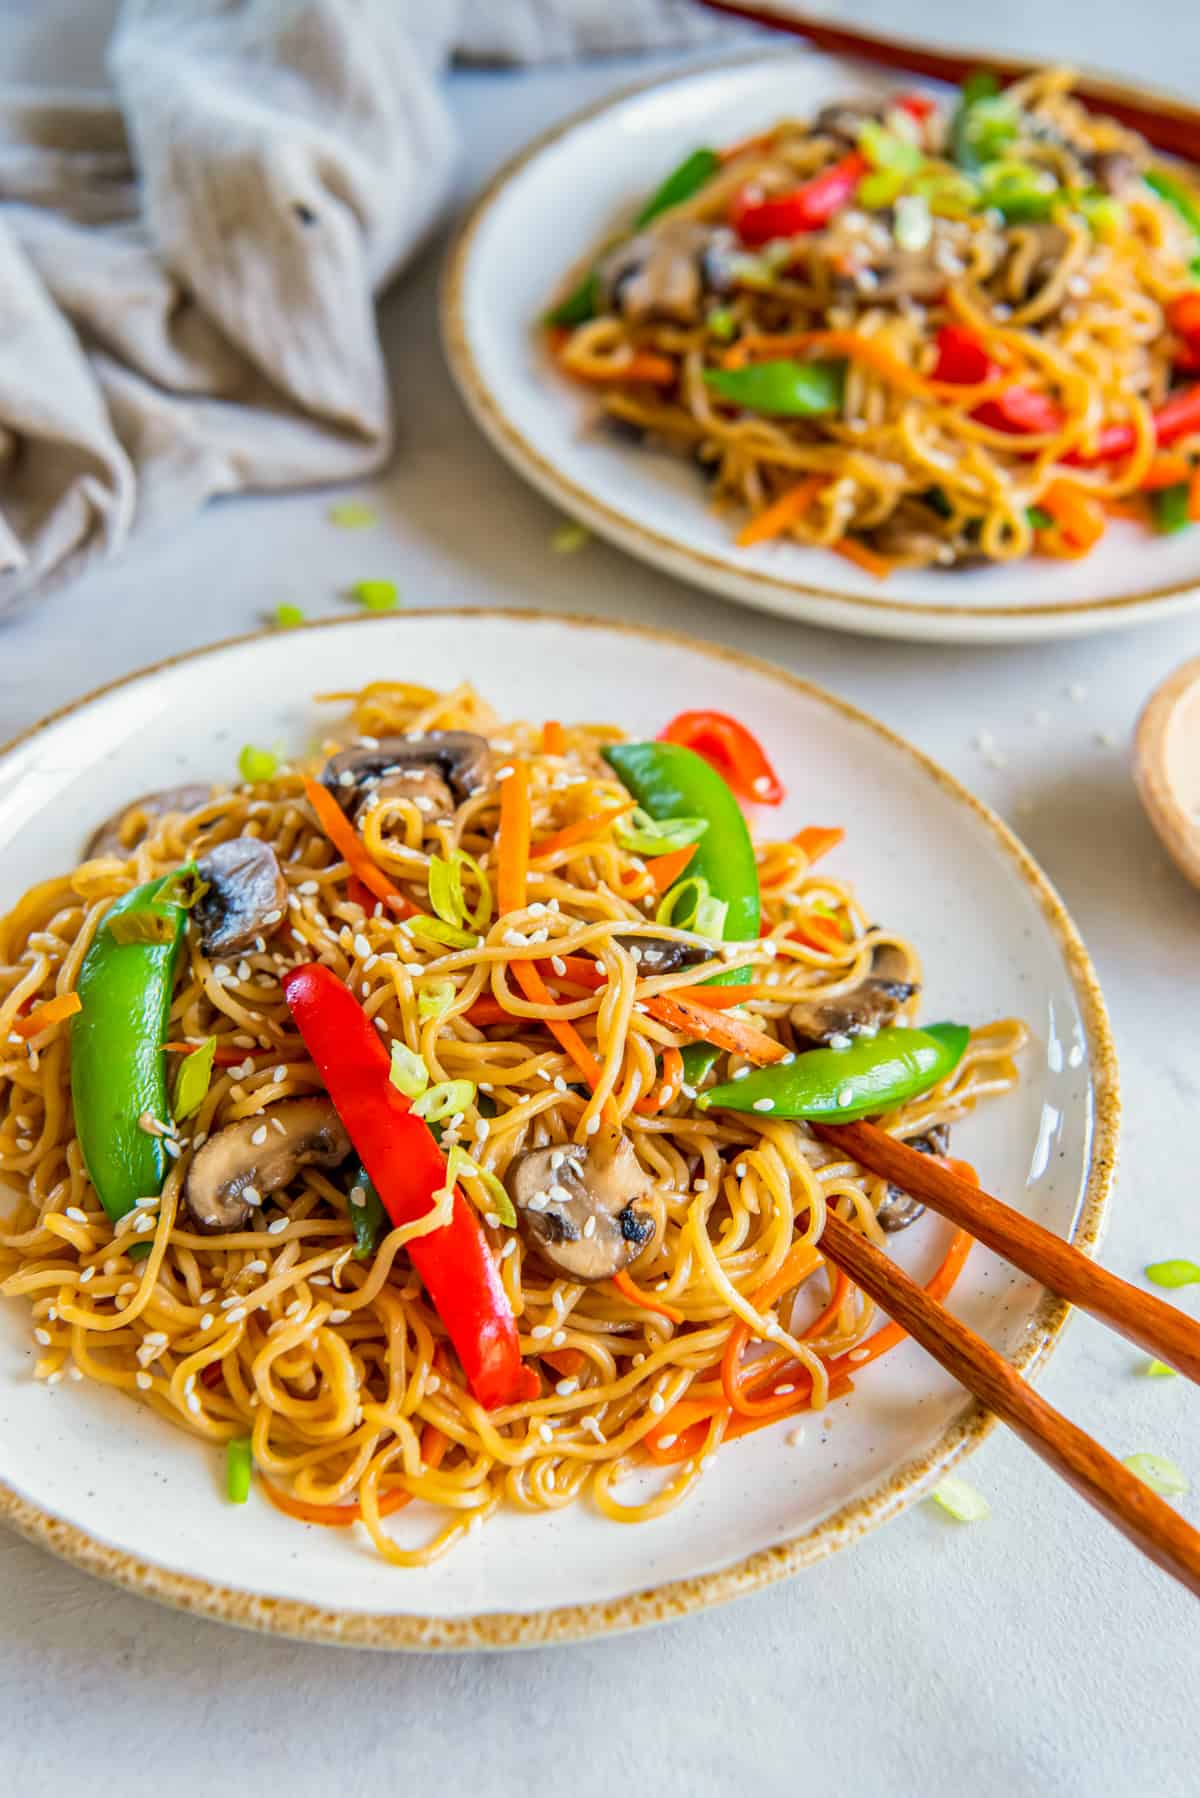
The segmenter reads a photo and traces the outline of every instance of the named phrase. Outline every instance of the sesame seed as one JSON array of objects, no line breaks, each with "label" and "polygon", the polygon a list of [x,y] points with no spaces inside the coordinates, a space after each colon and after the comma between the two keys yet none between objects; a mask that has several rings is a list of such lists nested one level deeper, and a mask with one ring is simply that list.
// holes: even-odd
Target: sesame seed
[{"label": "sesame seed", "polygon": [[49,1386],[54,1386],[62,1382],[63,1376],[62,1370],[56,1370],[47,1376],[46,1384]]},{"label": "sesame seed", "polygon": [[664,1450],[671,1448],[677,1442],[678,1438],[676,1433],[672,1433],[658,1438],[658,1447]]},{"label": "sesame seed", "polygon": [[1068,1053],[1067,1058],[1068,1065],[1073,1068],[1077,1068],[1082,1064],[1084,1057],[1084,1052],[1082,1046],[1077,1043],[1072,1045]]},{"label": "sesame seed", "polygon": [[751,1071],[750,1066],[745,1066],[735,1071],[732,1076],[733,1081],[739,1081],[748,1077]]},{"label": "sesame seed", "polygon": [[370,944],[363,934],[359,933],[353,937],[353,947],[355,954],[361,958],[366,958],[370,956],[371,952]]},{"label": "sesame seed", "polygon": [[96,1270],[95,1265],[89,1265],[80,1272],[79,1279],[79,1285],[87,1284],[94,1277]]},{"label": "sesame seed", "polygon": [[553,1171],[557,1171],[563,1164],[567,1158],[566,1153],[560,1149],[552,1152],[550,1159],[550,1166]]},{"label": "sesame seed", "polygon": [[39,1327],[34,1329],[33,1333],[35,1341],[42,1346],[49,1346],[52,1340],[49,1332]]},{"label": "sesame seed", "polygon": [[803,1426],[798,1426],[789,1432],[785,1439],[787,1445],[793,1447],[797,1447],[801,1445],[804,1440],[805,1434]]},{"label": "sesame seed", "polygon": [[134,1233],[143,1234],[154,1231],[156,1221],[149,1213],[139,1213],[136,1218],[133,1227]]},{"label": "sesame seed", "polygon": [[273,1078],[275,1082],[281,1082],[286,1080],[288,1072],[286,1065],[281,1064],[274,1069],[273,1074]]},{"label": "sesame seed", "polygon": [[268,1226],[268,1234],[277,1235],[288,1227],[289,1219],[285,1216],[273,1220]]},{"label": "sesame seed", "polygon": [[507,1259],[514,1254],[517,1246],[516,1238],[512,1237],[506,1242],[500,1252],[500,1259]]},{"label": "sesame seed", "polygon": [[856,1362],[862,1361],[868,1359],[870,1355],[870,1350],[866,1348],[857,1348],[850,1351],[847,1356],[848,1360]]},{"label": "sesame seed", "polygon": [[86,1213],[79,1206],[68,1206],[65,1211],[64,1215],[69,1219],[78,1223],[87,1224],[88,1220]]},{"label": "sesame seed", "polygon": [[254,1131],[251,1136],[251,1142],[255,1147],[260,1146],[267,1141],[268,1133],[267,1125],[263,1124]]},{"label": "sesame seed", "polygon": [[226,1321],[231,1323],[243,1320],[247,1315],[245,1305],[234,1305],[226,1312]]},{"label": "sesame seed", "polygon": [[753,1103],[753,1110],[757,1112],[769,1112],[774,1110],[775,1102],[771,1097],[763,1097]]},{"label": "sesame seed", "polygon": [[186,1405],[188,1410],[193,1414],[199,1414],[201,1409],[201,1404],[198,1395],[193,1391],[189,1391],[186,1396]]},{"label": "sesame seed", "polygon": [[567,970],[565,961],[559,955],[555,955],[550,958],[552,968],[555,973],[561,977],[566,975]]},{"label": "sesame seed", "polygon": [[599,1114],[594,1114],[585,1125],[585,1134],[589,1136],[593,1136],[599,1131],[600,1125],[600,1119]]},{"label": "sesame seed", "polygon": [[286,1309],[284,1314],[286,1318],[293,1318],[303,1313],[307,1308],[304,1301],[298,1298],[291,1303]]},{"label": "sesame seed", "polygon": [[314,879],[309,879],[300,883],[296,890],[302,894],[316,894],[319,890],[318,882]]},{"label": "sesame seed", "polygon": [[331,1324],[340,1324],[345,1322],[350,1318],[351,1313],[348,1309],[342,1308],[338,1308],[331,1311],[327,1321]]},{"label": "sesame seed", "polygon": [[242,1190],[240,1196],[247,1204],[254,1208],[260,1207],[262,1203],[261,1195],[253,1185],[246,1185]]},{"label": "sesame seed", "polygon": [[735,1176],[740,1180],[745,1178],[748,1170],[746,1162],[738,1162],[735,1168]]},{"label": "sesame seed", "polygon": [[199,1327],[202,1332],[206,1332],[212,1328],[214,1321],[213,1313],[207,1312],[201,1316]]},{"label": "sesame seed", "polygon": [[549,1325],[540,1324],[533,1327],[531,1331],[531,1338],[538,1340],[545,1339],[551,1335],[551,1330]]},{"label": "sesame seed", "polygon": [[553,1440],[553,1431],[550,1425],[545,1422],[541,1422],[538,1427],[538,1433],[542,1441],[548,1443]]},{"label": "sesame seed", "polygon": [[135,1377],[137,1387],[142,1390],[151,1390],[153,1383],[151,1375],[143,1370],[139,1370]]},{"label": "sesame seed", "polygon": [[566,1378],[556,1382],[555,1391],[560,1396],[570,1396],[578,1390],[579,1384],[577,1378]]},{"label": "sesame seed", "polygon": [[81,1381],[83,1377],[81,1369],[76,1365],[72,1363],[67,1370],[69,1379],[73,1381]]},{"label": "sesame seed", "polygon": [[649,1410],[656,1415],[660,1415],[664,1413],[666,1408],[665,1400],[661,1393],[655,1392],[651,1397],[649,1401]]},{"label": "sesame seed", "polygon": [[785,1396],[794,1392],[796,1387],[791,1383],[785,1383],[778,1386],[774,1389],[775,1396]]},{"label": "sesame seed", "polygon": [[837,1103],[840,1108],[845,1108],[849,1106],[853,1103],[854,1095],[853,1088],[849,1086],[845,1086],[837,1093]]}]

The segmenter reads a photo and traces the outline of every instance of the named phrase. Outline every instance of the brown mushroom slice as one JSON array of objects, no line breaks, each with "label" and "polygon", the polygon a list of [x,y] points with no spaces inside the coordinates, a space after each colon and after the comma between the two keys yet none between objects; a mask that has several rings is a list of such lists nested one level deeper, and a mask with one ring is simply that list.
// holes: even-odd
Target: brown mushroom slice
[{"label": "brown mushroom slice", "polygon": [[906,978],[908,963],[903,951],[893,944],[883,944],[875,948],[869,973],[855,986],[840,993],[797,1002],[791,1009],[790,1019],[796,1038],[808,1044],[829,1043],[833,1038],[869,1034],[892,1022],[903,1004],[919,990],[918,985]]},{"label": "brown mushroom slice", "polygon": [[[895,1184],[889,1183],[885,1195],[876,1212],[878,1222],[887,1233],[896,1233],[917,1221],[927,1208],[923,1203]],[[921,1154],[945,1156],[949,1149],[950,1133],[948,1125],[936,1125],[922,1135],[908,1140],[908,1146]]]},{"label": "brown mushroom slice", "polygon": [[197,1230],[208,1235],[242,1229],[261,1202],[287,1186],[304,1166],[335,1167],[347,1158],[353,1145],[331,1101],[321,1097],[281,1101],[256,1114],[231,1124],[209,1137],[192,1161],[183,1191],[183,1201]]},{"label": "brown mushroom slice", "polygon": [[673,939],[621,935],[614,939],[617,944],[626,950],[637,964],[641,975],[659,975],[677,971],[682,967],[699,965],[714,959],[711,951],[698,945],[686,943]]},{"label": "brown mushroom slice", "polygon": [[322,781],[348,815],[355,819],[376,793],[390,797],[411,797],[428,816],[436,815],[427,809],[430,802],[440,817],[451,815],[456,805],[487,786],[492,757],[486,740],[474,733],[459,731],[433,731],[422,735],[386,737],[371,745],[354,747],[333,756],[322,771]]},{"label": "brown mushroom slice", "polygon": [[735,282],[740,247],[732,230],[682,218],[639,234],[617,246],[601,263],[598,273],[603,305],[635,323],[658,318],[686,324],[698,321],[708,296],[728,293]]},{"label": "brown mushroom slice", "polygon": [[205,954],[215,955],[236,953],[250,947],[257,938],[275,930],[286,912],[287,885],[273,848],[257,838],[242,836],[217,844],[198,860],[197,868],[208,888],[194,908]]},{"label": "brown mushroom slice", "polygon": [[[172,812],[191,813],[208,803],[212,796],[211,785],[193,783],[147,793],[129,802],[93,830],[83,847],[82,860],[88,860],[104,856],[130,857],[153,823]],[[123,838],[120,829],[124,821],[133,811],[144,814],[145,822],[128,845]]]},{"label": "brown mushroom slice", "polygon": [[637,1208],[636,1201],[646,1197],[652,1186],[651,1178],[641,1166],[629,1138],[620,1133],[608,1133],[586,1148],[579,1145],[532,1150],[518,1157],[508,1169],[507,1183],[524,1233],[550,1264],[574,1280],[593,1282],[613,1277],[640,1255],[655,1234],[654,1218]]}]

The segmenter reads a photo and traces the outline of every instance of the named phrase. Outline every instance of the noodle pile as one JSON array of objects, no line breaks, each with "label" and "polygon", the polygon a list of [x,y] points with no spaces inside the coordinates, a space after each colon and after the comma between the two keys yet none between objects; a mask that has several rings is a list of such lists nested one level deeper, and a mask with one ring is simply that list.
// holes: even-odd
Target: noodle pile
[{"label": "noodle pile", "polygon": [[[1126,497],[1167,484],[1147,477],[1156,454],[1155,413],[1197,359],[1200,338],[1180,339],[1170,320],[1171,301],[1195,290],[1200,196],[1195,171],[1177,164],[1168,177],[1183,194],[1172,205],[1151,185],[1161,165],[1141,137],[1086,111],[1070,96],[1071,72],[1057,69],[1018,81],[997,100],[1015,120],[996,161],[969,178],[954,160],[954,113],[920,99],[826,107],[814,122],[783,121],[758,137],[715,153],[716,169],[692,196],[666,208],[633,237],[598,246],[586,266],[594,271],[593,316],[552,310],[549,341],[559,369],[596,392],[604,419],[622,433],[689,458],[706,474],[716,506],[751,514],[738,539],[746,545],[781,536],[833,549],[882,578],[894,567],[1006,562],[1034,553],[1073,557],[1087,552]],[[844,372],[836,404],[822,416],[781,416],[725,397],[708,376],[782,358],[837,364]],[[869,173],[825,223],[765,242],[738,236],[739,206],[790,195],[851,159]],[[979,370],[944,364],[940,337],[946,330],[970,337]],[[889,164],[908,144],[920,163],[903,190],[884,200]],[[1200,452],[1200,412],[1172,443],[1177,452]],[[1196,466],[1175,456],[1174,482],[1186,485]],[[1125,426],[1120,451],[1105,447],[1103,431]],[[863,146],[885,163],[869,170]]]},{"label": "noodle pile", "polygon": [[[616,934],[648,930],[646,866],[607,838],[568,845],[533,862],[526,911],[490,919],[478,948],[451,953],[350,900],[346,864],[336,861],[305,800],[300,769],[284,764],[269,779],[220,791],[191,815],[125,816],[125,842],[150,825],[128,857],[95,858],[29,891],[0,924],[0,1290],[32,1306],[38,1379],[81,1377],[120,1389],[214,1448],[250,1435],[255,1466],[276,1503],[319,1522],[362,1521],[381,1555],[402,1567],[430,1564],[503,1503],[530,1511],[563,1508],[584,1494],[610,1519],[655,1518],[682,1500],[725,1433],[729,1412],[714,1411],[699,1453],[665,1469],[651,1494],[620,1495],[653,1430],[665,1460],[664,1420],[685,1396],[711,1390],[732,1328],[771,1341],[790,1369],[788,1410],[826,1403],[829,1360],[859,1345],[872,1324],[872,1304],[795,1248],[818,1238],[828,1205],[876,1241],[883,1182],[833,1158],[803,1127],[758,1115],[701,1115],[678,1089],[662,1108],[655,1057],[679,1038],[640,1009],[639,998],[696,980],[692,968],[646,979]],[[453,1118],[444,1135],[501,1177],[519,1151],[583,1140],[610,1095],[654,1188],[647,1203],[659,1229],[632,1273],[648,1305],[633,1303],[606,1281],[592,1286],[557,1278],[520,1233],[486,1223],[520,1331],[521,1352],[543,1375],[540,1397],[487,1414],[469,1393],[440,1323],[392,1231],[367,1263],[354,1258],[347,1177],[310,1168],[233,1235],[199,1235],[179,1204],[189,1162],[202,1138],[279,1100],[322,1091],[279,989],[285,968],[317,957],[347,982],[383,1035],[422,1055],[434,1081],[468,1078],[492,1104]],[[26,1044],[13,1028],[24,1010],[72,987],[89,944],[112,898],[230,837],[248,833],[273,845],[288,883],[288,910],[278,933],[231,965],[205,960],[191,932],[171,1011],[170,1041],[218,1040],[217,1068],[201,1110],[168,1137],[172,1166],[161,1195],[113,1229],[87,1178],[72,1121],[67,1030],[58,1025]],[[548,754],[538,725],[501,724],[469,686],[444,694],[382,681],[353,696],[346,730],[323,750],[410,730],[468,729],[489,739],[498,780],[435,826],[407,799],[383,799],[365,817],[365,846],[394,880],[424,887],[431,852],[464,848],[492,875],[504,758],[528,762],[536,838],[625,797],[598,748],[620,734],[605,727],[568,727]],[[847,887],[809,868],[804,851],[786,840],[758,846],[764,940],[723,947],[727,966],[753,970],[743,998],[757,1025],[790,1041],[789,1004],[856,983],[888,932],[870,925]],[[885,1122],[909,1138],[1012,1086],[1022,1027],[1009,1021],[980,1029],[950,1079]],[[601,960],[609,978],[602,991],[531,1004],[511,978],[515,960],[588,951]],[[593,1094],[538,1020],[551,1013],[574,1020],[603,1068]],[[787,932],[817,905],[849,924],[841,950],[814,950]],[[797,1272],[766,1314],[753,1303],[790,1256]],[[473,1004],[491,994],[512,1021],[478,1028],[468,1020]],[[398,1537],[382,1520],[404,1497],[427,1501]],[[464,1191],[486,1213],[486,1193],[465,1178]],[[796,1338],[820,1311],[817,1334]],[[900,943],[917,979],[916,951]]]}]

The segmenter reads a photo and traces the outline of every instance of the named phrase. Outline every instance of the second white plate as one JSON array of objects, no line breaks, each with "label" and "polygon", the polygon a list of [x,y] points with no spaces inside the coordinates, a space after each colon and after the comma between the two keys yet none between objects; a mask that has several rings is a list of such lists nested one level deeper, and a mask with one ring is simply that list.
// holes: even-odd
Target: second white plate
[{"label": "second white plate", "polygon": [[1056,637],[1114,628],[1200,604],[1200,529],[1154,538],[1135,524],[1114,520],[1101,548],[1076,563],[1036,559],[978,570],[899,570],[882,584],[830,553],[791,543],[769,543],[747,550],[736,547],[727,520],[711,512],[704,485],[686,463],[586,428],[586,401],[555,374],[538,341],[536,324],[561,277],[666,172],[699,144],[733,142],[785,116],[810,116],[830,99],[896,86],[862,64],[809,52],[777,49],[629,91],[556,127],[504,168],[471,212],[447,265],[442,330],[452,372],[478,423],[513,466],[557,504],[632,554],[730,599],[827,626],[877,635],[979,643]]}]

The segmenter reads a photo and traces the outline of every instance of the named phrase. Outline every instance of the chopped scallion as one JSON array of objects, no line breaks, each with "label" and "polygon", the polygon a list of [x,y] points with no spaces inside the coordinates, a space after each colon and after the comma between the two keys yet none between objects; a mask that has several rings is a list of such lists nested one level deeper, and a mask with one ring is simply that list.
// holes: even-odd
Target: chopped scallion
[{"label": "chopped scallion", "polygon": [[199,1110],[210,1088],[217,1040],[215,1036],[210,1036],[183,1059],[178,1068],[175,1081],[173,1099],[173,1116],[177,1123]]},{"label": "chopped scallion", "polygon": [[266,781],[272,778],[279,765],[279,756],[272,751],[246,744],[239,753],[237,766],[243,781],[249,784]]},{"label": "chopped scallion", "polygon": [[288,629],[297,627],[305,622],[305,613],[300,607],[289,603],[281,603],[275,609],[273,616],[276,627],[280,629]]},{"label": "chopped scallion", "polygon": [[1156,1285],[1168,1288],[1176,1288],[1200,1282],[1200,1265],[1193,1261],[1185,1259],[1168,1259],[1146,1266],[1144,1271],[1146,1278]]},{"label": "chopped scallion", "polygon": [[393,1041],[391,1047],[390,1083],[409,1099],[416,1099],[429,1088],[429,1072],[423,1058],[399,1041]]},{"label": "chopped scallion", "polygon": [[1124,1465],[1154,1491],[1165,1497],[1171,1498],[1183,1496],[1190,1490],[1190,1483],[1186,1475],[1170,1459],[1151,1453],[1141,1452],[1125,1458]]},{"label": "chopped scallion", "polygon": [[385,579],[363,579],[354,584],[350,591],[351,597],[367,611],[378,613],[389,612],[396,609],[399,602],[397,585],[393,582]]},{"label": "chopped scallion", "polygon": [[250,1494],[253,1466],[251,1437],[238,1437],[230,1440],[226,1448],[226,1490],[230,1502],[237,1504],[246,1503]]},{"label": "chopped scallion", "polygon": [[476,1089],[474,1082],[464,1079],[457,1079],[437,1083],[419,1095],[414,1101],[412,1107],[413,1113],[429,1123],[443,1122],[457,1113],[466,1111],[474,1101]]},{"label": "chopped scallion", "polygon": [[959,1476],[947,1475],[930,1494],[931,1499],[959,1522],[970,1523],[985,1520],[990,1514],[990,1506],[986,1498],[980,1492]]},{"label": "chopped scallion", "polygon": [[330,522],[342,529],[364,529],[373,526],[376,521],[376,515],[372,509],[364,503],[355,501],[343,501],[329,507],[328,516]]}]

